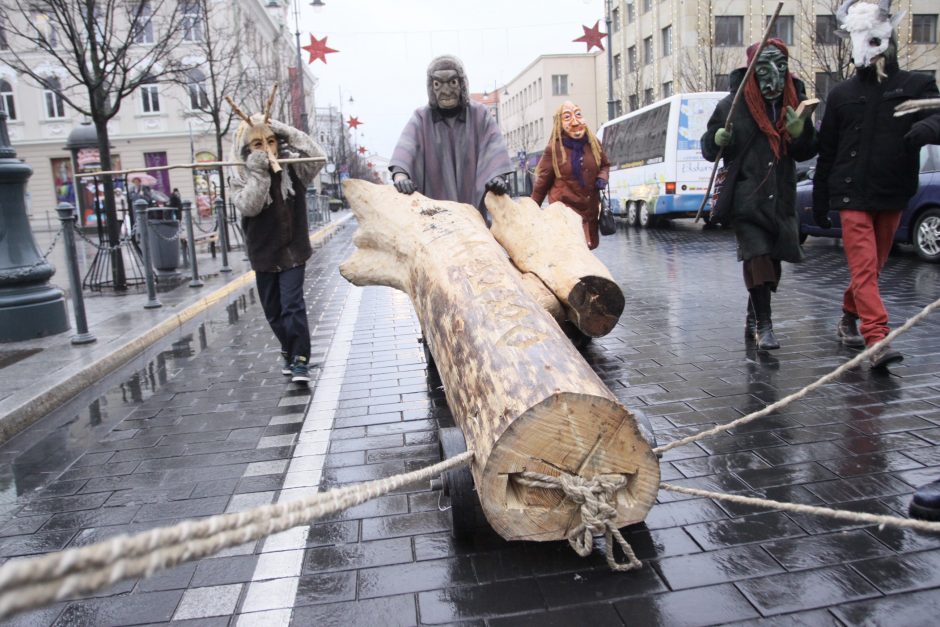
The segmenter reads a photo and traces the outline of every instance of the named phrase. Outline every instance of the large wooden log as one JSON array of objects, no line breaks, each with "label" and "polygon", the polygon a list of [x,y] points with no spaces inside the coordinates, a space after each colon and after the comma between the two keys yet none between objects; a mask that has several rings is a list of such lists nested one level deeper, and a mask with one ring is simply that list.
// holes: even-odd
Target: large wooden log
[{"label": "large wooden log", "polygon": [[579,509],[555,490],[522,486],[518,474],[528,470],[553,475],[568,473],[591,479],[601,474],[627,478],[627,485],[616,493],[617,527],[642,521],[655,500],[659,481],[659,464],[629,411],[621,405],[578,353],[548,313],[525,291],[521,279],[473,206],[432,200],[419,194],[401,195],[391,186],[380,186],[357,180],[347,180],[343,188],[360,225],[353,239],[358,249],[340,268],[342,275],[356,285],[390,285],[410,295],[445,389],[448,403],[475,459],[471,468],[487,521],[506,539],[551,540],[564,538],[580,521]]},{"label": "large wooden log", "polygon": [[523,272],[531,272],[539,277],[564,306],[568,319],[589,337],[601,337],[613,329],[624,309],[625,301],[623,293],[604,264],[586,247],[580,216],[562,203],[553,203],[543,210],[529,198],[521,198],[517,203],[507,195],[498,196],[488,192],[485,198],[486,206],[492,217],[492,234],[507,252],[515,265]]}]

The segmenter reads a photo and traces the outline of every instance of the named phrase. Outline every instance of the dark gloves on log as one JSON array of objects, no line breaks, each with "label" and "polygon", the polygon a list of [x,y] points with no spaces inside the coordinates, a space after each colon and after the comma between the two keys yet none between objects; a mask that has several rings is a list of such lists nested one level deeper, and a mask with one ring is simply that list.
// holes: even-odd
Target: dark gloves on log
[{"label": "dark gloves on log", "polygon": [[509,190],[507,185],[501,176],[496,176],[485,184],[485,190],[493,193],[496,195],[503,195],[507,194]]},{"label": "dark gloves on log", "polygon": [[415,185],[411,178],[406,175],[403,176],[394,181],[394,185],[397,191],[403,194],[413,194],[416,190]]},{"label": "dark gloves on log", "polygon": [[813,215],[815,224],[822,229],[830,229],[832,226],[832,222],[828,215],[829,211],[828,208],[814,208]]}]

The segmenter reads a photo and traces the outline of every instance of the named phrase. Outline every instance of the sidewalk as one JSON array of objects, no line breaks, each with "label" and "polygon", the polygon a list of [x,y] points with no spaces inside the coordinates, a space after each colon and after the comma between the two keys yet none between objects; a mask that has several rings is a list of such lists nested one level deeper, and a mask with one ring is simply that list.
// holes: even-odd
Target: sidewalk
[{"label": "sidewalk", "polygon": [[[99,380],[136,357],[156,342],[178,330],[187,322],[205,312],[216,303],[254,283],[254,276],[242,250],[234,250],[227,256],[231,273],[221,273],[222,257],[218,250],[214,259],[209,252],[197,252],[198,266],[204,285],[198,288],[189,288],[188,269],[180,269],[185,279],[170,289],[158,287],[158,298],[163,307],[145,310],[144,305],[148,300],[146,286],[133,287],[122,295],[106,289],[100,292],[84,291],[85,307],[89,331],[98,340],[92,344],[74,345],[69,340],[76,333],[72,303],[68,293],[68,280],[63,261],[54,262],[57,270],[50,283],[65,290],[71,329],[64,333],[34,340],[0,344],[0,443],[5,442],[40,418],[56,409]],[[332,220],[311,234],[311,241],[322,239],[353,215],[349,211],[332,214]],[[54,251],[61,257],[61,241]]]}]

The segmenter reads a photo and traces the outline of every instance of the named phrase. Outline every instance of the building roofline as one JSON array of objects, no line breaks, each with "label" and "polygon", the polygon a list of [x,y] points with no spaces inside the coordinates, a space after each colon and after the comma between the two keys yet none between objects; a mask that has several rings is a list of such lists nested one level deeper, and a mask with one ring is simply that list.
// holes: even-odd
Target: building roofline
[{"label": "building roofline", "polygon": [[528,64],[524,69],[519,72],[509,81],[507,81],[506,85],[510,84],[519,78],[528,71],[542,61],[546,59],[573,58],[594,58],[601,52],[594,52],[592,53],[566,53],[546,54],[540,55]]}]

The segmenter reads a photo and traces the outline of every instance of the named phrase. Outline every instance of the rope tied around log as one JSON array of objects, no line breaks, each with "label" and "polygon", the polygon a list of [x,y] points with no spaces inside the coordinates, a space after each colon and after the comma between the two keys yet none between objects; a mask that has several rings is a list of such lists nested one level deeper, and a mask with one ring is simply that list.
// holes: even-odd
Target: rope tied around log
[{"label": "rope tied around log", "polygon": [[[612,570],[622,572],[642,568],[642,564],[631,547],[613,523],[618,513],[615,506],[616,492],[627,485],[627,477],[614,481],[602,476],[597,476],[589,480],[580,476],[566,473],[556,476],[529,471],[521,473],[517,481],[523,486],[554,490],[561,490],[566,499],[580,506],[581,523],[568,534],[567,538],[571,546],[579,556],[586,557],[592,553],[594,536],[604,535],[606,543],[605,555],[608,566]],[[613,553],[614,540],[619,544],[627,559],[626,563],[617,561]]]}]

